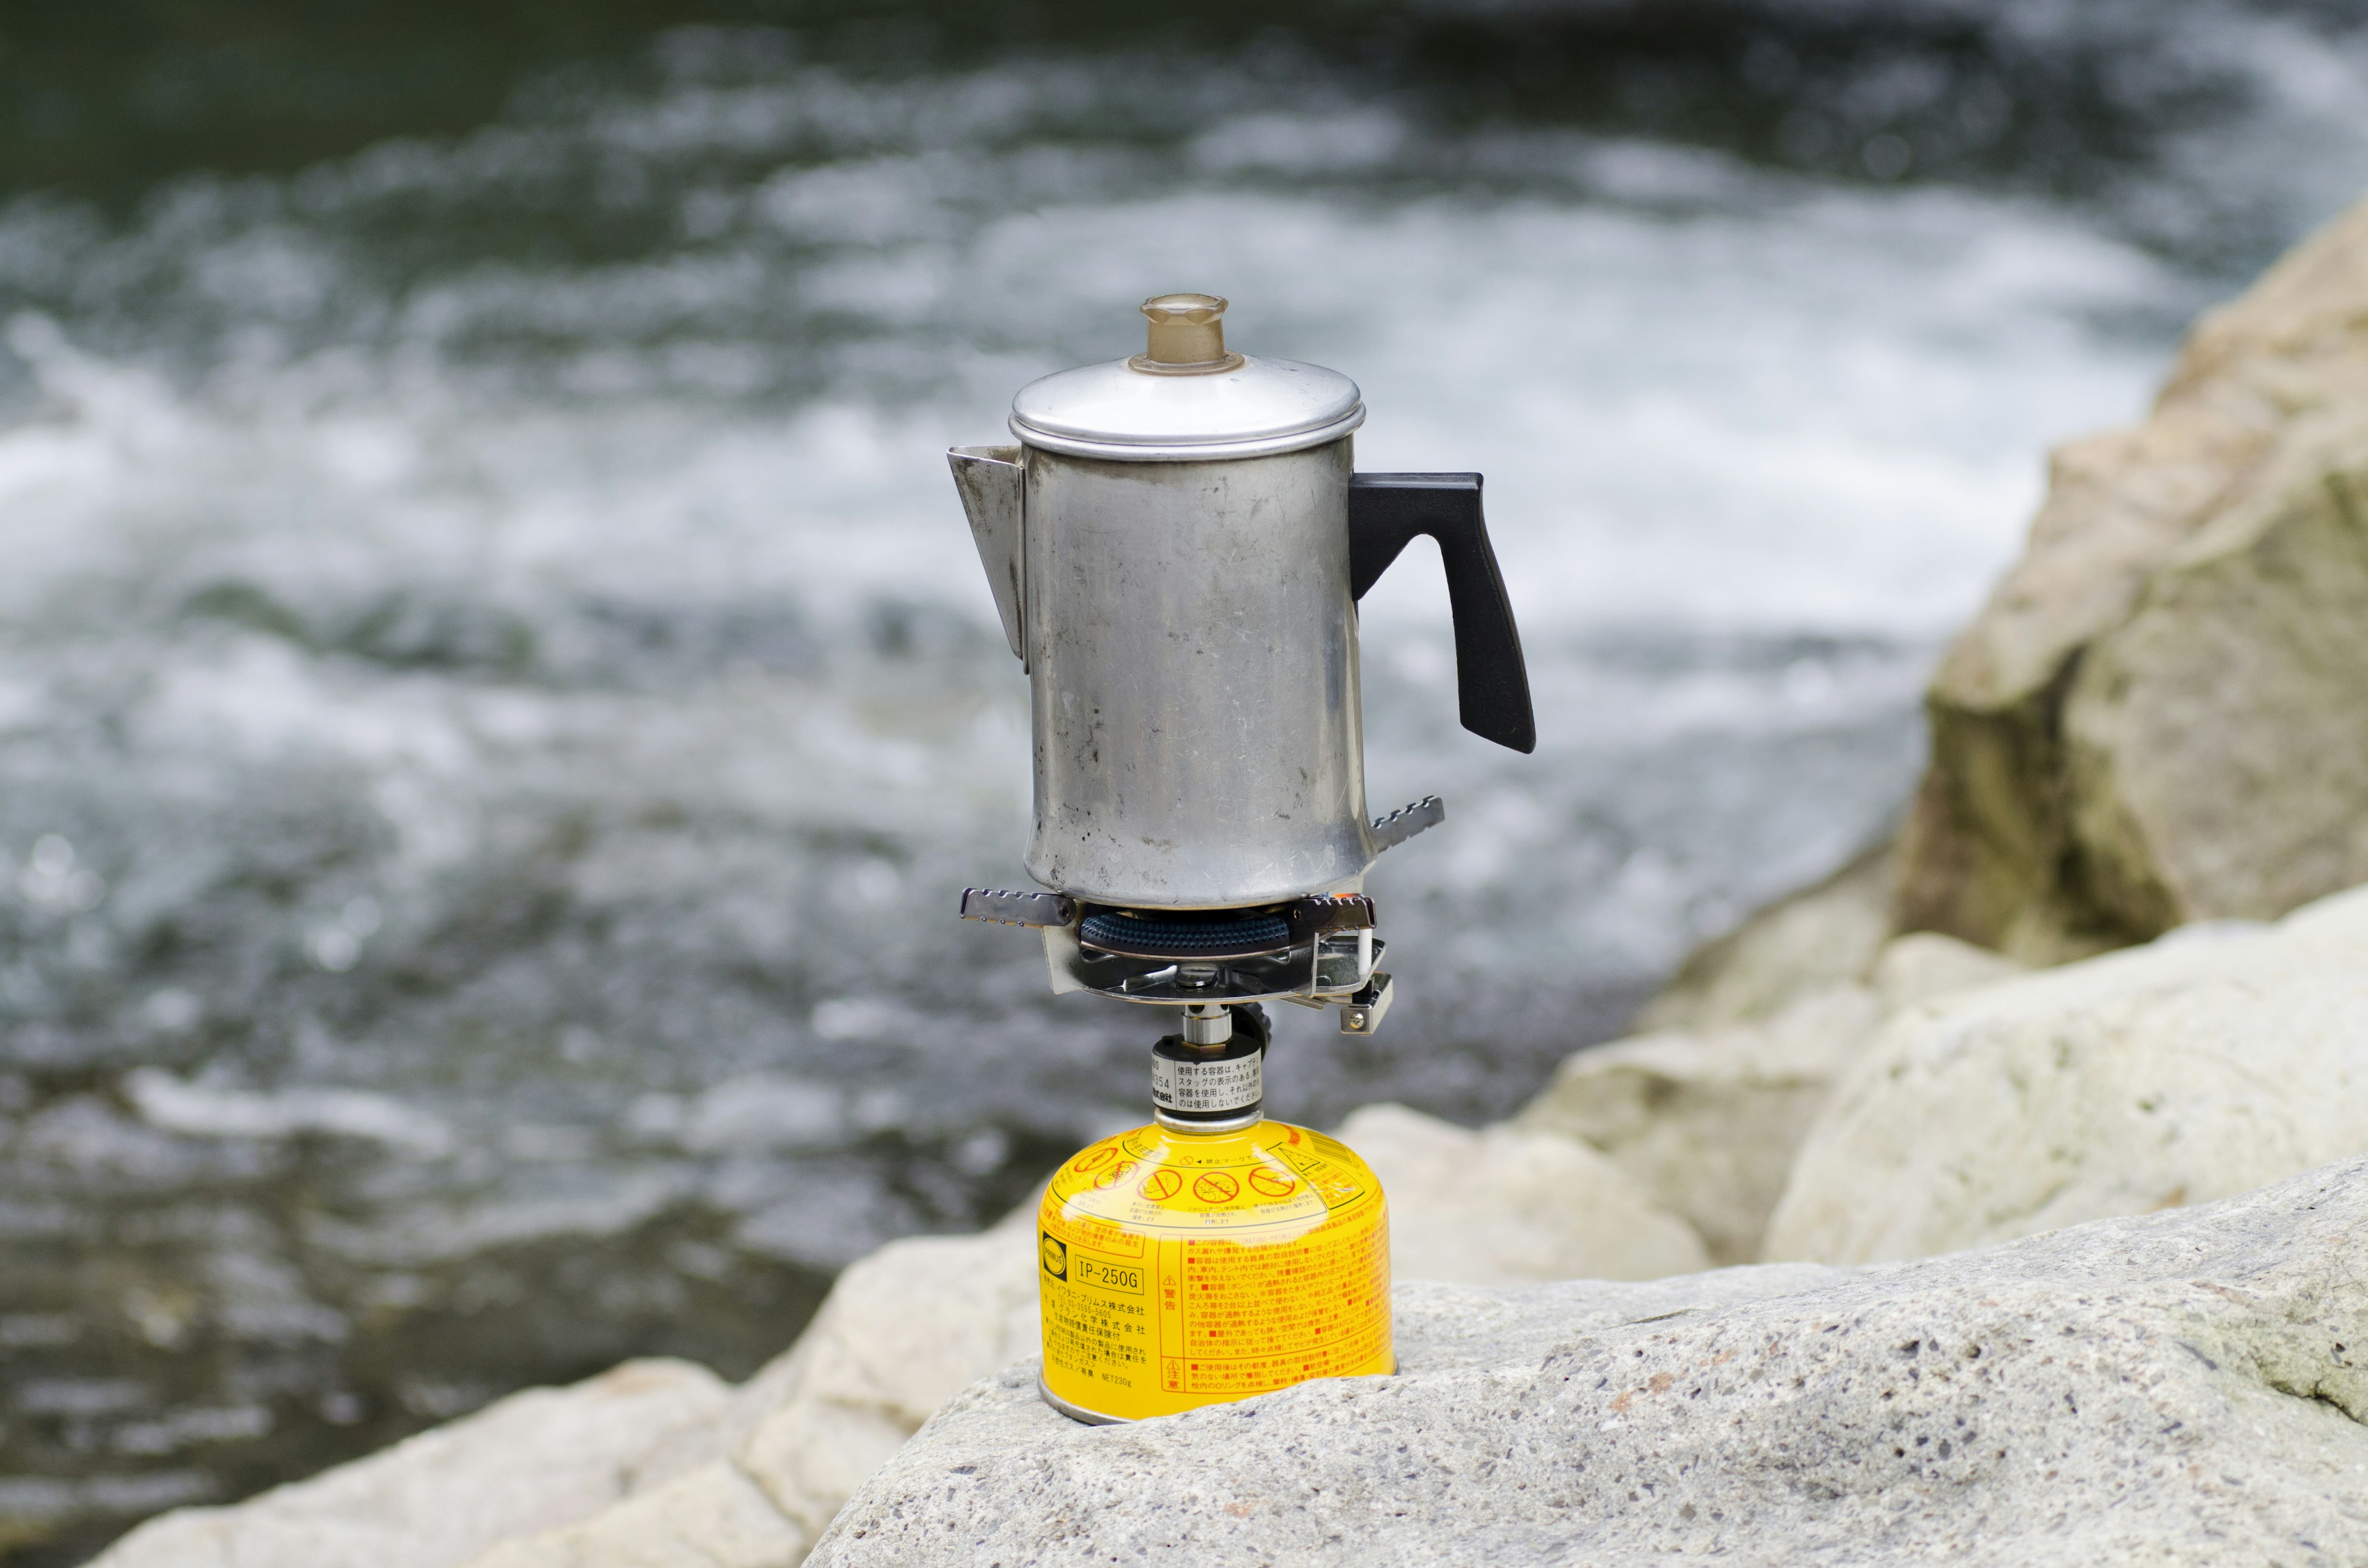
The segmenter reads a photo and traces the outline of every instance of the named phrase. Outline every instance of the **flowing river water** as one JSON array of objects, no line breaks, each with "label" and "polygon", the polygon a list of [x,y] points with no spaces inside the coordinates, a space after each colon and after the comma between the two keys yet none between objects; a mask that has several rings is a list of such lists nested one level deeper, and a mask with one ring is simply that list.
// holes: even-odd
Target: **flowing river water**
[{"label": "flowing river water", "polygon": [[[741,1376],[790,1341],[838,1267],[892,1236],[989,1221],[1073,1146],[1142,1117],[1147,1028],[1124,1008],[1050,995],[1030,937],[953,918],[964,884],[1025,885],[1027,711],[940,456],[948,443],[996,440],[1010,392],[1046,370],[1133,351],[1143,295],[1184,288],[1230,295],[1233,346],[1338,367],[1365,389],[1360,467],[1477,470],[1531,657],[1542,744],[1517,758],[1457,730],[1443,588],[1418,551],[1365,602],[1369,770],[1375,810],[1437,790],[1450,817],[1372,877],[1403,999],[1374,1041],[1279,1019],[1272,1103],[1316,1123],[1386,1097],[1472,1122],[1515,1107],[1568,1051],[1608,1037],[1690,943],[1882,835],[1918,767],[1918,693],[1938,646],[2017,548],[2053,440],[2137,416],[2185,322],[2368,184],[2368,39],[2334,6],[1737,2],[1689,7],[1374,6],[1156,33],[1014,10],[1008,28],[917,8],[893,28],[794,14],[620,32],[495,64],[483,112],[380,81],[379,121],[274,143],[89,134],[91,173],[36,94],[0,148],[17,182],[0,216],[0,1563],[69,1564],[158,1507],[239,1497],[533,1383],[580,1377],[629,1354],[684,1353]],[[181,104],[219,60],[194,55],[122,101]]]}]

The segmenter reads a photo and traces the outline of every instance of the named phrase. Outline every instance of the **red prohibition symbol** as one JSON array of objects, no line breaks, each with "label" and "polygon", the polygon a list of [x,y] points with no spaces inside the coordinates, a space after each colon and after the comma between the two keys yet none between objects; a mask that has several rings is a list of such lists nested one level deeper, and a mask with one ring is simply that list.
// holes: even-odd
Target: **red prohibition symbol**
[{"label": "red prohibition symbol", "polygon": [[1197,1176],[1193,1183],[1193,1195],[1201,1201],[1213,1204],[1230,1202],[1238,1196],[1239,1184],[1231,1176],[1220,1172],[1209,1172]]}]

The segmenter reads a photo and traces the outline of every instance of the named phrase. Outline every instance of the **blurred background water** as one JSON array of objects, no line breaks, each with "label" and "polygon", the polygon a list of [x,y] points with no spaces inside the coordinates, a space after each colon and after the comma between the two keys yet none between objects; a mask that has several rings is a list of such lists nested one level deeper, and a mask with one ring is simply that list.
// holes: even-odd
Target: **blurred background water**
[{"label": "blurred background water", "polygon": [[1373,878],[1404,1000],[1374,1042],[1279,1019],[1276,1108],[1318,1123],[1383,1097],[1474,1121],[1517,1105],[1566,1051],[1609,1036],[1691,942],[1883,835],[1914,780],[1920,681],[2018,542],[2052,440],[2136,415],[2185,323],[2368,183],[2368,37],[2351,6],[2116,0],[1301,0],[1143,23],[1120,6],[589,1],[108,4],[0,9],[0,1562],[74,1563],[147,1511],[247,1494],[534,1383],[666,1351],[742,1375],[792,1337],[838,1266],[894,1235],[989,1221],[1071,1146],[1142,1116],[1144,1023],[1092,998],[1050,999],[1033,940],[952,917],[965,883],[1017,884],[1028,809],[1025,706],[939,454],[949,442],[998,440],[1009,392],[1041,372],[1134,351],[1142,296],[1181,288],[1229,294],[1233,346],[1339,367],[1366,390],[1361,467],[1480,470],[1538,689],[1538,756],[1501,754],[1456,729],[1443,592],[1429,558],[1408,559],[1365,604],[1370,769],[1375,809],[1440,790],[1450,825],[1389,857]]}]

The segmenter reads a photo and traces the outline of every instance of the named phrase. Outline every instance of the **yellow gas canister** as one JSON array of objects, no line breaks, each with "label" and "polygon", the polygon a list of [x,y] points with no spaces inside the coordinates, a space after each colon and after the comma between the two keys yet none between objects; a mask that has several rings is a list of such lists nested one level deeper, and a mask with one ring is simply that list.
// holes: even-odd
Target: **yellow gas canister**
[{"label": "yellow gas canister", "polygon": [[1322,1134],[1269,1119],[1217,1131],[1173,1125],[1164,1120],[1099,1141],[1071,1159],[1051,1182],[1040,1207],[1039,1271],[1043,1343],[1043,1395],[1055,1408],[1087,1422],[1131,1421],[1248,1397],[1315,1378],[1385,1373],[1394,1370],[1386,1202],[1378,1178],[1346,1145]]}]

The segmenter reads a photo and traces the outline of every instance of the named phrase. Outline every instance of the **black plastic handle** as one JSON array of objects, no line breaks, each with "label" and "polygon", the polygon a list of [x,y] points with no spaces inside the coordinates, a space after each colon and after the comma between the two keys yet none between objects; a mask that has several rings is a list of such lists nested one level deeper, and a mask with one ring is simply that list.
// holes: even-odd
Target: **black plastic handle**
[{"label": "black plastic handle", "polygon": [[1536,746],[1533,711],[1520,637],[1498,565],[1487,535],[1481,502],[1482,476],[1477,473],[1358,473],[1351,476],[1349,496],[1351,594],[1360,600],[1417,535],[1429,535],[1440,546],[1449,593],[1456,653],[1460,718],[1464,729],[1525,755]]}]

